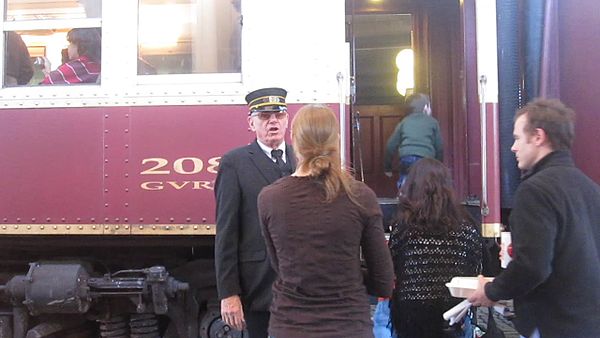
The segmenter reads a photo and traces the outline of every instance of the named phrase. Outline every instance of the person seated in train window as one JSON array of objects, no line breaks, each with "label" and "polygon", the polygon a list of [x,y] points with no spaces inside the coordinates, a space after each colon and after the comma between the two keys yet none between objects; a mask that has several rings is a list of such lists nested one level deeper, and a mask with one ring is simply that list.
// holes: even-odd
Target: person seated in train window
[{"label": "person seated in train window", "polygon": [[40,84],[66,84],[89,83],[96,83],[100,76],[101,64],[101,36],[98,28],[74,28],[68,32],[67,39],[70,43],[68,47],[68,55],[69,61],[63,64],[53,71],[49,72]]},{"label": "person seated in train window", "polygon": [[400,338],[439,338],[453,336],[458,333],[460,324],[447,328],[442,315],[447,310],[458,304],[461,300],[451,296],[445,284],[456,276],[476,276],[481,271],[482,261],[482,240],[475,223],[456,198],[449,171],[443,163],[431,158],[425,158],[416,162],[410,169],[406,180],[400,189],[397,219],[390,236],[389,245],[394,266],[396,281],[391,303],[392,326]]},{"label": "person seated in train window", "polygon": [[5,87],[10,87],[20,85],[27,85],[33,76],[34,72],[33,64],[28,51],[27,47],[19,34],[13,31],[8,31],[6,34],[6,53],[4,73],[5,74],[4,83]]}]

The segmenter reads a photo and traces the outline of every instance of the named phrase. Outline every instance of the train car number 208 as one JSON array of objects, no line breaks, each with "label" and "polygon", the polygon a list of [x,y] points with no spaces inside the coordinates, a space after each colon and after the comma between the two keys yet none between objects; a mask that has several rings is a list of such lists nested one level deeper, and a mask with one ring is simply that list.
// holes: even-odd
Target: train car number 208
[{"label": "train car number 208", "polygon": [[[174,174],[185,175],[193,175],[198,174],[204,171],[210,174],[216,174],[218,169],[220,157],[215,157],[209,158],[206,162],[206,166],[202,159],[195,157],[181,157],[171,162],[167,159],[163,158],[146,158],[141,161],[142,167],[141,175],[170,175]],[[203,190],[203,189],[214,190],[214,180],[155,180],[142,182],[140,186],[143,190],[158,191],[168,189],[183,190],[181,189]]]}]

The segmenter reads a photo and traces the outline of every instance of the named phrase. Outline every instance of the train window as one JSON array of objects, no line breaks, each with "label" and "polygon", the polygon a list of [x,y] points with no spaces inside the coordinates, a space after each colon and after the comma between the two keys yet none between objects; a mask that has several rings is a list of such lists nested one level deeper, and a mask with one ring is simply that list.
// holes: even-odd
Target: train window
[{"label": "train window", "polygon": [[99,92],[92,86],[102,83],[101,90],[111,91],[115,86],[138,86],[149,93],[152,89],[166,84],[187,87],[193,84],[222,83],[241,83],[242,27],[241,0],[146,0],[124,1],[78,0],[2,0],[0,4],[0,12],[3,18],[0,29],[0,40],[3,56],[0,60],[4,65],[2,88],[20,86],[53,87],[57,89],[36,89],[43,95],[54,97],[66,97],[72,94],[57,86],[43,86],[48,84],[59,85],[87,84],[77,91],[96,97]]},{"label": "train window", "polygon": [[4,33],[4,88],[22,85],[53,84],[98,84],[100,75],[101,35],[101,0],[66,0],[62,1],[42,0],[5,0],[3,29]]},{"label": "train window", "polygon": [[138,19],[138,75],[175,74],[241,73],[241,25],[240,0],[225,1],[221,0],[139,0]]},{"label": "train window", "polygon": [[357,87],[356,104],[391,104],[403,102],[404,95],[410,94],[414,86],[414,67],[412,63],[412,16],[408,14],[369,14],[365,15],[357,15],[354,19],[353,29],[355,36],[355,56]]}]

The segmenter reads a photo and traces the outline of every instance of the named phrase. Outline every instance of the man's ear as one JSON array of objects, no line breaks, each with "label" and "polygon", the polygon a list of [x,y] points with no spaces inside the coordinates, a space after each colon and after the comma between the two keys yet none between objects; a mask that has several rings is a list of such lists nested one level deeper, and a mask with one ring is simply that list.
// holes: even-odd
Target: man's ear
[{"label": "man's ear", "polygon": [[537,128],[535,129],[534,138],[534,143],[539,146],[542,145],[548,144],[549,141],[546,133],[543,129],[539,128]]},{"label": "man's ear", "polygon": [[252,116],[248,116],[247,120],[248,122],[249,127],[252,132],[256,132],[256,129],[254,125],[254,118],[253,120]]}]

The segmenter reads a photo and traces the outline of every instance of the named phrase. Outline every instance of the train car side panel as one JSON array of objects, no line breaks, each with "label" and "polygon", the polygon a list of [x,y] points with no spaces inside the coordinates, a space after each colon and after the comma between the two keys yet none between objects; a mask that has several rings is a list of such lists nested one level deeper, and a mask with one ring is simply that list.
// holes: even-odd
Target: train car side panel
[{"label": "train car side panel", "polygon": [[60,109],[43,109],[27,111],[19,110],[3,110],[0,116],[0,124],[2,128],[2,142],[0,142],[1,189],[4,193],[0,194],[0,215],[3,223],[61,223],[94,218],[102,214],[103,186],[103,155],[102,141],[103,137],[102,116],[104,109],[100,108],[89,109],[83,114],[76,110]]}]

